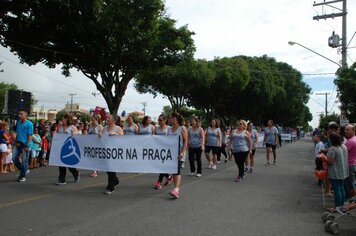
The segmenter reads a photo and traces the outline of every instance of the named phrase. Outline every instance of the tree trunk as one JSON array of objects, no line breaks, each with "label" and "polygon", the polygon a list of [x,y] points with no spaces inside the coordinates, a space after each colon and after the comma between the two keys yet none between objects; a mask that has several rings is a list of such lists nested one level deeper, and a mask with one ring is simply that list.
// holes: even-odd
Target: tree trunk
[{"label": "tree trunk", "polygon": [[[130,82],[134,75],[128,74],[123,75],[121,81],[118,75],[112,76],[108,73],[106,76],[103,72],[101,75],[102,79],[102,83],[99,83],[97,75],[94,75],[86,72],[82,70],[83,74],[92,80],[95,84],[98,90],[99,90],[107,104],[110,114],[114,115],[118,115],[118,111],[122,100],[122,98],[125,94],[127,87],[128,83]],[[112,92],[112,88],[114,85],[115,91],[114,95]]]}]

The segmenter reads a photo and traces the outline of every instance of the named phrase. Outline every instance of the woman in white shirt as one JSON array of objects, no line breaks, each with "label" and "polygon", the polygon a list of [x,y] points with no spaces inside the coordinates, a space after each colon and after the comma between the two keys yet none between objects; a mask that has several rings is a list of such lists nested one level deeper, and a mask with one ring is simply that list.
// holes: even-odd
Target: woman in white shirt
[{"label": "woman in white shirt", "polygon": [[[120,126],[116,125],[117,120],[121,118],[117,117],[117,118],[112,115],[109,115],[107,118],[107,124],[104,128],[102,134],[104,135],[113,136],[120,135],[124,135],[123,130]],[[114,192],[114,191],[117,187],[119,183],[119,180],[115,172],[107,172],[108,178],[108,184],[106,188],[105,194],[110,194]]]},{"label": "woman in white shirt", "polygon": [[[101,137],[103,130],[103,128],[101,124],[100,125],[100,121],[101,123],[100,116],[95,114],[91,117],[91,122],[88,128],[87,134],[92,135],[99,135],[99,137]],[[97,177],[98,173],[99,172],[94,170],[90,175],[90,177]]]},{"label": "woman in white shirt", "polygon": [[[57,133],[74,134],[78,134],[78,131],[74,123],[72,116],[68,114],[64,114],[61,119],[61,123],[56,131]],[[58,181],[55,185],[65,185],[66,183],[66,167],[61,167],[60,165],[59,170],[59,174]],[[80,175],[77,169],[68,167],[69,170],[72,174],[74,178],[74,183],[78,183],[80,179]]]}]

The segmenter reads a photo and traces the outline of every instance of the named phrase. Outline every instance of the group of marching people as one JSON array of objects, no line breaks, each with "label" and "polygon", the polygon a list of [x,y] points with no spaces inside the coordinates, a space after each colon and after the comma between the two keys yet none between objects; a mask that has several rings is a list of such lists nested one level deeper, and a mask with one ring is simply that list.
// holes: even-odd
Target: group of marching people
[{"label": "group of marching people", "polygon": [[[64,114],[59,123],[50,129],[57,133],[98,135],[100,139],[103,135],[180,135],[180,148],[178,158],[178,169],[177,173],[163,173],[159,174],[158,179],[155,185],[155,189],[162,189],[162,181],[166,179],[164,185],[167,186],[174,182],[174,188],[170,191],[170,195],[175,198],[179,198],[180,194],[181,176],[180,172],[184,165],[187,155],[190,167],[190,176],[202,177],[202,153],[205,153],[209,169],[215,170],[220,162],[221,154],[225,155],[225,162],[233,156],[238,168],[238,175],[234,180],[240,183],[248,172],[253,173],[254,157],[258,142],[258,133],[251,122],[240,120],[236,123],[236,128],[227,130],[222,120],[213,118],[205,131],[201,126],[200,120],[195,116],[189,122],[185,122],[182,116],[178,112],[173,112],[168,118],[163,114],[158,117],[158,125],[154,127],[150,116],[144,116],[141,124],[135,124],[133,115],[128,115],[125,123],[120,122],[120,117],[109,115],[106,118],[104,127],[102,124],[100,115],[94,114],[91,118],[90,124],[83,130],[76,122],[70,114]],[[33,124],[27,118],[27,113],[24,111],[20,111],[14,139],[16,140],[13,155],[13,162],[20,171],[19,182],[25,182],[28,171],[28,159],[29,153],[34,144],[33,133]],[[273,153],[274,165],[276,161],[276,155],[275,151],[278,144],[278,130],[273,126],[273,122],[269,121],[265,131],[264,143],[267,149],[267,161],[266,166],[270,166],[270,153]],[[108,182],[105,193],[109,194],[113,193],[119,184],[119,179],[115,172],[107,172],[108,178]],[[56,185],[66,185],[66,167],[59,167],[59,176]],[[80,172],[75,168],[68,168],[74,178],[74,182],[80,181]],[[95,169],[89,176],[95,177],[99,174]]]}]

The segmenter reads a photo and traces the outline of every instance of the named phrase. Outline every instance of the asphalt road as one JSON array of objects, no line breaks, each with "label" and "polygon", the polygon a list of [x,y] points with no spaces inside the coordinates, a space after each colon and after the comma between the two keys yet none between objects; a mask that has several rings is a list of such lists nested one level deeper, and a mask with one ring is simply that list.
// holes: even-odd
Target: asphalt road
[{"label": "asphalt road", "polygon": [[[265,167],[265,149],[258,149],[256,155],[256,166],[253,174],[249,174],[243,182],[239,183],[234,182],[237,172],[237,168],[233,161],[218,166],[217,170],[208,170],[205,159],[202,178],[188,176],[189,171],[187,167],[183,170],[181,197],[175,201],[168,195],[170,187],[165,187],[161,190],[152,189],[158,176],[151,174],[119,174],[121,182],[119,188],[111,195],[103,195],[106,185],[106,174],[101,172],[97,178],[89,178],[90,171],[81,171],[81,182],[74,184],[69,172],[66,186],[55,186],[59,170],[55,167],[47,167],[31,170],[25,183],[16,182],[16,173],[0,176],[0,235],[146,235],[304,235],[326,235],[321,218],[323,208],[321,190],[317,185],[313,173],[314,165],[312,143],[308,138],[285,146],[277,150],[277,166]],[[356,235],[356,218],[345,217],[339,220],[340,228],[340,235]],[[328,198],[326,206],[332,206],[332,199]]]}]

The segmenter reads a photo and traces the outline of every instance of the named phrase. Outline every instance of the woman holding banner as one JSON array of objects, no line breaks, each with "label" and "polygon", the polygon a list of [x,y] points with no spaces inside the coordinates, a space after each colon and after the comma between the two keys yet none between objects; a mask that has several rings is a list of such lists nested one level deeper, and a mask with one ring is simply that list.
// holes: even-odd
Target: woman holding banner
[{"label": "woman holding banner", "polygon": [[183,159],[187,149],[187,142],[188,140],[187,135],[187,131],[184,125],[184,120],[182,116],[178,113],[177,112],[173,112],[170,117],[170,121],[172,125],[173,126],[168,129],[168,135],[179,135],[179,144],[180,148],[178,156],[178,168],[177,173],[173,175],[173,179],[175,187],[170,193],[171,196],[177,199],[180,195],[180,191],[181,177],[180,173],[182,162],[181,160]]},{"label": "woman holding banner", "polygon": [[[78,134],[78,130],[74,124],[74,122],[72,116],[68,114],[64,114],[62,117],[61,121],[56,132],[58,133],[71,134]],[[63,167],[59,166],[59,176],[58,181],[55,185],[65,185],[66,183],[66,167]],[[69,170],[72,174],[74,178],[74,183],[78,183],[80,179],[80,175],[77,169],[68,167]]]},{"label": "woman holding banner", "polygon": [[[167,135],[168,133],[169,126],[166,125],[166,119],[165,115],[161,114],[158,119],[158,124],[160,124],[156,127],[155,132],[156,135]],[[162,182],[164,177],[166,177],[166,179],[165,186],[169,186],[171,184],[173,177],[173,176],[166,173],[161,173],[155,186],[155,189],[162,189]]]},{"label": "woman holding banner", "polygon": [[[107,118],[107,124],[104,128],[103,131],[103,135],[113,136],[118,135],[124,135],[123,130],[121,127],[116,125],[117,120],[119,123],[120,121],[120,117],[117,118],[112,115],[109,115]],[[119,183],[119,180],[115,172],[107,172],[108,178],[108,184],[106,188],[105,194],[112,194]]]},{"label": "woman holding banner", "polygon": [[[99,137],[101,137],[103,130],[103,128],[101,124],[100,123],[100,116],[96,114],[94,114],[91,118],[91,124],[89,126],[87,134],[92,135],[99,135]],[[98,173],[98,172],[94,170],[90,175],[90,177],[97,177]]]},{"label": "woman holding banner", "polygon": [[127,135],[136,135],[138,132],[138,127],[134,122],[134,117],[130,114],[129,116],[128,114],[127,122],[128,120],[127,124],[125,124],[124,130],[124,134]]},{"label": "woman holding banner", "polygon": [[150,116],[145,116],[142,121],[142,125],[139,126],[138,134],[141,135],[153,135],[155,131],[155,127],[151,124],[152,121]]}]

